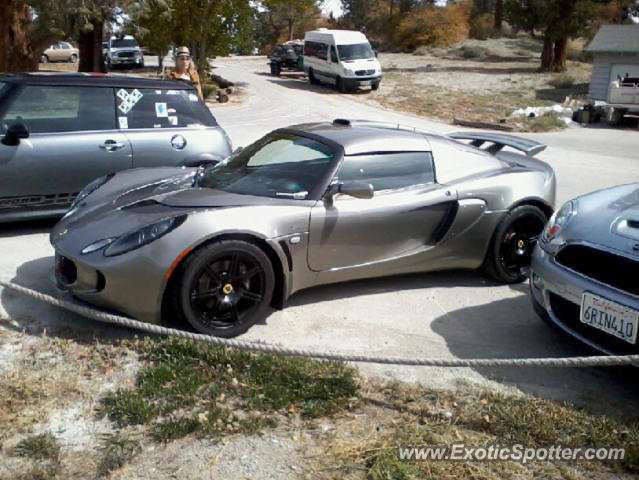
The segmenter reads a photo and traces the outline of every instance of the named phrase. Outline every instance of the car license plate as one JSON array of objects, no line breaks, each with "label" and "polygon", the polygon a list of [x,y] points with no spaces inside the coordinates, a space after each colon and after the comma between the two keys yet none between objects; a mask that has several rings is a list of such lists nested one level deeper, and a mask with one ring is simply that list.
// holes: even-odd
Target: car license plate
[{"label": "car license plate", "polygon": [[638,324],[639,312],[614,302],[586,292],[583,294],[580,315],[581,322],[603,331],[632,344],[636,342]]},{"label": "car license plate", "polygon": [[371,85],[371,81],[369,80],[365,80],[367,81],[361,81],[359,82],[360,86],[369,86]]}]

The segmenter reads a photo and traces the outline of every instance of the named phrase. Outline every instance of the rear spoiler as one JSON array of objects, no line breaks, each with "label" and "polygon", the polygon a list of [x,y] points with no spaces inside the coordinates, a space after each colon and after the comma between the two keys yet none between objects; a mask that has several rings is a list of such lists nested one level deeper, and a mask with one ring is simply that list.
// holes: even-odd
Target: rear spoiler
[{"label": "rear spoiler", "polygon": [[450,138],[458,140],[471,140],[470,144],[478,148],[482,146],[485,142],[489,142],[493,144],[484,150],[490,153],[495,154],[501,150],[505,146],[511,147],[520,151],[529,156],[533,156],[546,149],[547,146],[538,142],[520,137],[503,134],[476,132],[456,132],[446,135]]}]

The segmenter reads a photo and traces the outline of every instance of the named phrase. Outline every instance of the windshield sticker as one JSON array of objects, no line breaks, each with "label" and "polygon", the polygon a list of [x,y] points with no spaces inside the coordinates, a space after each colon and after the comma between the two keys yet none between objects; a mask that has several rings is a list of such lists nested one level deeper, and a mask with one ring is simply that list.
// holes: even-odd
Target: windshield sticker
[{"label": "windshield sticker", "polygon": [[197,102],[198,100],[198,96],[194,94],[190,93],[189,96],[189,100],[193,102]]},{"label": "windshield sticker", "polygon": [[162,128],[162,125],[160,124],[154,124],[153,128]]},{"label": "windshield sticker", "polygon": [[163,102],[157,102],[159,103],[155,103],[156,118],[157,117],[159,118],[164,117],[168,117],[167,104]]},{"label": "windshield sticker", "polygon": [[179,93],[179,91],[175,90],[170,90],[166,91],[166,94],[169,95],[178,95]]},{"label": "windshield sticker", "polygon": [[116,95],[122,101],[118,107],[119,110],[126,115],[139,101],[144,95],[136,89],[129,93],[124,89],[120,89]]},{"label": "windshield sticker", "polygon": [[119,128],[122,129],[128,129],[128,118],[126,117],[118,117],[119,124]]},{"label": "windshield sticker", "polygon": [[177,126],[178,124],[178,117],[176,116],[168,116],[168,120],[170,125]]}]

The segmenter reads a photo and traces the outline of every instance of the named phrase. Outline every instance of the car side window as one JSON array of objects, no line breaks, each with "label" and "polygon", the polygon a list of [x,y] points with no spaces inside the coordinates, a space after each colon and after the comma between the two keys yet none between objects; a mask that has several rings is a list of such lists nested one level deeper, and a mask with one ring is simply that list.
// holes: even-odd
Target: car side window
[{"label": "car side window", "polygon": [[120,129],[173,128],[179,127],[212,126],[216,125],[215,121],[210,113],[193,90],[181,90],[121,88],[115,88],[117,107],[116,112],[118,119],[118,125]]},{"label": "car side window", "polygon": [[334,45],[330,47],[331,56],[331,60],[333,63],[337,63],[338,61],[337,53]]},{"label": "car side window", "polygon": [[387,153],[345,156],[337,174],[339,182],[350,181],[360,181],[372,184],[376,191],[404,188],[423,184],[434,183],[435,179],[433,161],[431,152],[401,152],[399,153]]},{"label": "car side window", "polygon": [[111,88],[92,87],[28,85],[23,87],[6,111],[0,122],[0,130],[4,133],[7,127],[14,122],[19,121],[26,125],[30,133],[53,133],[79,131],[110,130],[115,128],[114,100]]}]

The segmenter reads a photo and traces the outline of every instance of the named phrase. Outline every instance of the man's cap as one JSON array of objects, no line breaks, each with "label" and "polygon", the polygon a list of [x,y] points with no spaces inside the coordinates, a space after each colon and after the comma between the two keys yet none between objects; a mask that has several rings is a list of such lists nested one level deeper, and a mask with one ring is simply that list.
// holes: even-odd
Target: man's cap
[{"label": "man's cap", "polygon": [[181,46],[176,49],[176,57],[181,55],[190,56],[190,51],[188,47],[184,46]]}]

